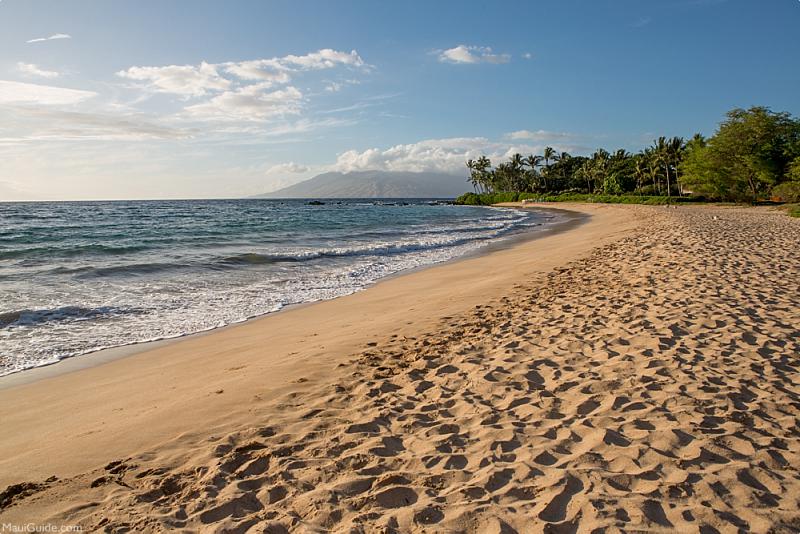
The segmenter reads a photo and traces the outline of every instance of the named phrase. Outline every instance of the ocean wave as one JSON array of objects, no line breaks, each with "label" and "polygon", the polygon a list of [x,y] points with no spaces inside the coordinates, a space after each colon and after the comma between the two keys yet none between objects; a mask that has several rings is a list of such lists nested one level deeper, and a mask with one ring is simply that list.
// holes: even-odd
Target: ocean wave
[{"label": "ocean wave", "polygon": [[[481,248],[485,244],[541,225],[543,217],[536,213],[482,207],[366,208],[351,205],[335,210],[320,210],[309,216],[295,204],[279,209],[272,203],[258,203],[259,210],[221,209],[218,202],[203,211],[174,201],[175,209],[143,221],[143,215],[97,214],[95,205],[70,206],[69,219],[54,221],[52,232],[36,231],[30,235],[31,242],[0,237],[0,254],[11,252],[23,256],[3,263],[0,284],[10,289],[0,321],[0,375],[109,347],[175,337],[231,324],[294,304],[330,299],[358,291],[391,274],[453,259]],[[63,233],[65,220],[86,220],[86,227]]]},{"label": "ocean wave", "polygon": [[55,254],[61,257],[71,257],[92,254],[115,255],[123,255],[141,251],[148,249],[150,247],[143,245],[132,245],[128,246],[93,244],[89,245],[52,246],[20,248],[0,251],[0,260],[24,258],[29,257],[49,257]]},{"label": "ocean wave", "polygon": [[[251,252],[233,255],[219,260],[220,265],[259,265],[286,262],[300,262],[317,260],[327,258],[334,258],[360,256],[387,256],[455,247],[464,244],[495,239],[518,229],[518,227],[501,227],[488,234],[474,235],[441,241],[422,243],[409,243],[397,244],[387,243],[373,244],[362,247],[351,247],[300,252],[295,254],[263,254]],[[539,226],[537,224],[530,224],[525,227]]]},{"label": "ocean wave", "polygon": [[[415,233],[413,242],[405,233],[406,241],[394,242],[386,241],[369,243],[365,245],[311,250],[294,252],[244,252],[216,258],[207,258],[179,263],[159,262],[142,262],[98,267],[86,266],[70,269],[58,267],[51,274],[73,274],[79,279],[147,276],[169,271],[202,270],[213,270],[263,266],[272,264],[309,262],[333,258],[380,256],[390,256],[457,247],[466,244],[491,240],[541,224],[524,219],[471,226],[444,230],[421,230]],[[386,235],[383,239],[390,239],[392,235]],[[396,234],[398,238],[405,234]]]},{"label": "ocean wave", "polygon": [[77,306],[64,306],[50,309],[29,309],[0,312],[0,328],[15,326],[34,326],[39,324],[63,321],[96,319],[105,316],[115,316],[138,312],[138,310],[124,309],[108,306],[92,308]]},{"label": "ocean wave", "polygon": [[191,269],[196,268],[196,266],[188,263],[172,263],[155,262],[151,263],[142,263],[115,265],[102,267],[90,267],[82,270],[75,278],[83,279],[124,276],[139,276],[159,273],[167,271]]}]

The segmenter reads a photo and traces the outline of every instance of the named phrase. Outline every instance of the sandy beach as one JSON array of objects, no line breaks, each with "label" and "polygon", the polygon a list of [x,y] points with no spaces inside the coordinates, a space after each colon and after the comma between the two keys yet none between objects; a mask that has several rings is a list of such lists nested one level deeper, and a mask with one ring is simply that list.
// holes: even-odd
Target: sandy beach
[{"label": "sandy beach", "polygon": [[0,390],[0,523],[79,525],[86,531],[147,532],[172,530],[234,532],[579,532],[797,532],[800,528],[800,310],[800,221],[771,208],[564,205],[591,218],[576,227],[487,254],[393,278],[360,293],[288,311],[215,332]]}]

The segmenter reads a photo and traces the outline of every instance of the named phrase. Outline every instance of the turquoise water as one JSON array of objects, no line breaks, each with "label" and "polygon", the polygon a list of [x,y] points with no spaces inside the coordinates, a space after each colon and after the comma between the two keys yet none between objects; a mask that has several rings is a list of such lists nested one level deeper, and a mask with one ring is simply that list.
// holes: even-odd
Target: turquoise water
[{"label": "turquoise water", "polygon": [[122,202],[0,203],[0,376],[99,349],[183,335],[239,322],[289,305],[328,299],[357,291],[390,274],[455,258],[508,236],[553,222],[551,216],[529,211],[456,206],[424,201],[328,201],[323,205],[310,205],[305,201],[246,200],[213,201],[148,201]]}]

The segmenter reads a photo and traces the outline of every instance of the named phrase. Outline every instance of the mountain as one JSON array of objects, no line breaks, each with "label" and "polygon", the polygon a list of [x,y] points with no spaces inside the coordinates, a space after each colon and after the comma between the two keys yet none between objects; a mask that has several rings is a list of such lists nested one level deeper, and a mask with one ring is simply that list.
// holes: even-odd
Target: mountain
[{"label": "mountain", "polygon": [[318,175],[310,179],[276,191],[259,195],[253,198],[453,198],[467,191],[470,187],[465,176],[459,176],[437,173],[394,172],[386,171],[361,171],[348,173],[330,172]]}]

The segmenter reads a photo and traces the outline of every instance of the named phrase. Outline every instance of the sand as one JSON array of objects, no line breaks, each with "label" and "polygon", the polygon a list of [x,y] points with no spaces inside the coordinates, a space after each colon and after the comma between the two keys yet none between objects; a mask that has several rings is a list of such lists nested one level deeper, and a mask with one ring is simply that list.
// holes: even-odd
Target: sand
[{"label": "sand", "polygon": [[0,487],[17,483],[0,495],[0,523],[39,522],[115,532],[173,530],[248,532],[591,532],[596,529],[662,532],[796,532],[800,527],[800,374],[800,261],[800,221],[764,208],[571,206],[593,217],[577,228],[487,255],[398,277],[351,296],[298,309],[106,363],[0,391]]}]

